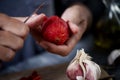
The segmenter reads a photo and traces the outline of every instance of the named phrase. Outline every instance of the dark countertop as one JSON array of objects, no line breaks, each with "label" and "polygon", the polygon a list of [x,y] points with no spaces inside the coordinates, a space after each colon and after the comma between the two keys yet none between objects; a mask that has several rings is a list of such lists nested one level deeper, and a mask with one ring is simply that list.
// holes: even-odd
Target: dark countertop
[{"label": "dark countertop", "polygon": [[[110,52],[110,50],[102,49],[95,46],[90,46],[93,45],[94,39],[93,41],[93,37],[90,37],[91,40],[88,41],[89,37],[87,37],[87,38],[83,40],[85,44],[86,45],[82,44],[83,43],[82,40],[81,41],[82,43],[79,43],[77,47],[73,52],[77,53],[76,52],[76,49],[81,48],[81,47],[85,49],[85,52],[89,52],[88,54],[92,57],[94,58],[92,60],[96,62],[98,64],[102,66],[104,66],[108,65],[107,60],[107,58]],[[67,66],[66,64],[61,64],[63,65],[57,65],[59,66],[56,65],[51,67],[43,68],[36,69],[39,73],[40,71],[44,78],[46,75],[50,77],[49,79],[48,78],[43,80],[48,80],[50,79],[53,80],[60,80],[58,79],[53,79],[56,74],[57,76],[55,77],[58,77],[62,80],[67,80],[67,78],[63,76],[65,76],[66,65]],[[8,74],[4,75],[0,75],[0,80],[16,80],[23,76],[29,75],[30,74],[32,70],[28,71],[24,70],[26,71],[21,72]],[[120,65],[117,66],[111,69],[107,69],[103,67],[104,70],[111,75],[115,75],[115,79],[113,80],[119,80],[120,78]],[[61,58],[62,60],[62,62],[64,62],[63,60],[69,59],[67,58],[65,59]],[[60,58],[54,55],[51,55],[57,58]],[[74,55],[75,54],[72,54],[72,58]],[[54,73],[55,74],[50,74],[50,73]],[[60,78],[61,76],[62,78],[62,79]],[[90,42],[91,41],[93,42]],[[81,46],[82,45],[84,46]]]},{"label": "dark countertop", "polygon": [[93,62],[94,61],[100,65],[102,65],[105,70],[111,75],[115,75],[115,76],[114,80],[120,80],[120,65],[119,64],[117,65],[113,65],[115,66],[111,65],[113,66],[108,65],[108,63],[107,59],[111,51],[111,50],[102,49],[98,47],[94,46],[93,50],[91,50],[90,54],[93,58]]},{"label": "dark countertop", "polygon": [[[22,78],[23,77],[25,77],[30,76],[33,71],[37,71],[38,75],[39,73],[42,78],[42,80],[69,80],[67,77],[65,71],[66,73],[66,69],[68,65],[68,63],[62,63],[62,64],[50,66],[44,67],[43,68],[39,68],[32,70],[27,70],[20,72],[8,74],[2,75],[0,75],[0,80],[18,80]],[[102,69],[101,68],[102,72],[101,78],[106,77],[109,75]],[[108,79],[106,80],[110,80],[112,79]]]}]

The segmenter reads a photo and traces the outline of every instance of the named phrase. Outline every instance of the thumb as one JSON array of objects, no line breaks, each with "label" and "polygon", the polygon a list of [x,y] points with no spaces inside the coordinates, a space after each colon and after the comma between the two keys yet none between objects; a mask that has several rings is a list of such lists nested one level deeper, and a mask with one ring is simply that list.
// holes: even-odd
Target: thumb
[{"label": "thumb", "polygon": [[79,27],[75,24],[69,21],[68,20],[68,24],[73,34],[75,34],[79,31]]},{"label": "thumb", "polygon": [[42,24],[45,19],[46,19],[48,18],[44,15],[46,14],[41,13],[43,14],[36,15],[38,14],[33,14],[30,18],[26,23],[30,28],[33,28],[38,26]]}]

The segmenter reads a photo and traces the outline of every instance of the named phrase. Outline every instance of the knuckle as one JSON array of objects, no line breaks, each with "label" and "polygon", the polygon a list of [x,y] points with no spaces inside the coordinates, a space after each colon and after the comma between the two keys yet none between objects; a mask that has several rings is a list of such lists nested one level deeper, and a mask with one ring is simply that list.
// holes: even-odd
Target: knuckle
[{"label": "knuckle", "polygon": [[50,49],[47,51],[55,53],[63,57],[66,57],[69,53],[70,52],[64,51],[55,51],[52,49]]},{"label": "knuckle", "polygon": [[7,17],[9,16],[1,13],[0,14],[0,27],[3,27],[5,25],[6,21],[7,21],[11,18],[9,17]]},{"label": "knuckle", "polygon": [[10,18],[5,14],[0,13],[0,18],[1,16],[0,21],[5,19]]},{"label": "knuckle", "polygon": [[26,37],[28,35],[29,31],[29,29],[27,25],[24,25],[21,30],[21,32],[20,32],[22,37]]},{"label": "knuckle", "polygon": [[23,39],[19,39],[19,41],[18,39],[15,45],[17,46],[15,46],[15,50],[18,50],[22,48],[24,43]]},{"label": "knuckle", "polygon": [[8,36],[9,32],[7,31],[0,31],[0,38],[5,38],[3,37]]},{"label": "knuckle", "polygon": [[10,21],[10,23],[8,24],[11,24],[6,26],[11,26],[11,28],[8,27],[10,32],[11,32],[23,38],[26,37],[29,31],[29,30],[28,26],[24,23],[16,19],[11,18]]},{"label": "knuckle", "polygon": [[0,31],[0,36],[5,35],[7,35],[9,33],[5,31]]},{"label": "knuckle", "polygon": [[[7,31],[0,31],[0,40],[1,42],[0,43],[3,42],[3,45],[7,46],[16,51],[17,50],[18,50],[23,47],[24,41],[25,40],[20,37],[14,35]],[[8,39],[10,40],[7,40]],[[6,42],[5,43],[5,41],[6,41]]]},{"label": "knuckle", "polygon": [[70,52],[68,51],[70,50],[65,50],[67,51],[61,51],[61,54],[60,55],[64,57],[68,56]]},{"label": "knuckle", "polygon": [[5,61],[10,61],[14,58],[15,54],[15,52],[13,50],[9,49],[7,54],[6,57]]},{"label": "knuckle", "polygon": [[0,13],[0,16],[3,17],[7,16],[7,15]]},{"label": "knuckle", "polygon": [[63,53],[60,55],[64,57],[68,55],[67,51],[66,53]]}]

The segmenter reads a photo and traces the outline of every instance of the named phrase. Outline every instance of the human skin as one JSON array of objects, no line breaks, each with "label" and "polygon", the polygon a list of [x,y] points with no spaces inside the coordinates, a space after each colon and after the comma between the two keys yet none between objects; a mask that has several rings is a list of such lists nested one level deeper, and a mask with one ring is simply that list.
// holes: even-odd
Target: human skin
[{"label": "human skin", "polygon": [[[45,16],[45,14],[39,14],[41,15],[34,14],[26,23],[30,28],[30,30],[32,34],[36,40],[39,45],[48,51],[54,54],[57,54],[63,56],[67,56],[72,50],[81,38],[84,33],[89,25],[90,25],[92,21],[92,17],[91,13],[87,7],[82,4],[75,4],[71,6],[66,9],[63,13],[61,17],[63,19],[66,21],[68,21],[68,24],[73,34],[72,35],[68,41],[67,41],[65,45],[56,45],[52,43],[46,41],[41,38],[37,31],[32,28],[35,27],[39,27],[35,25],[37,24],[40,28],[40,26],[44,20]],[[22,18],[18,18],[19,20],[24,21],[24,19]]]},{"label": "human skin", "polygon": [[29,29],[27,25],[20,21],[16,19],[14,19],[6,15],[1,13],[0,16],[0,60],[4,61],[8,61],[12,60],[12,59],[15,55],[16,51],[22,48],[24,43],[24,41],[26,37],[29,32]]},{"label": "human skin", "polygon": [[[27,17],[10,17],[6,15],[2,14],[0,14],[0,60],[6,61],[10,61],[15,55],[16,51],[17,51],[23,47],[24,41],[29,32],[32,32],[31,33],[36,40],[37,43],[42,47],[48,51],[54,54],[57,54],[63,56],[67,56],[72,50],[81,38],[84,33],[91,22],[92,18],[91,14],[88,8],[81,4],[74,4],[66,9],[63,13],[61,17],[63,19],[66,21],[68,21],[68,24],[73,34],[72,35],[68,41],[67,41],[65,45],[56,45],[52,43],[46,41],[42,39],[38,33],[38,31],[33,28],[36,27],[41,27],[41,25],[45,18],[45,14],[41,14],[37,15],[37,14],[32,15],[32,16],[24,25],[24,22]],[[29,30],[30,28],[30,31]]]},{"label": "human skin", "polygon": [[81,4],[75,4],[65,10],[62,15],[61,18],[65,20],[66,21],[68,21],[68,24],[73,34],[72,35],[66,43],[65,45],[55,45],[51,43],[47,42],[43,40],[44,41],[39,42],[40,45],[48,51],[53,53],[58,54],[62,56],[67,56],[72,50],[81,38],[84,33],[89,25],[90,25],[92,20],[92,16],[88,8]]}]

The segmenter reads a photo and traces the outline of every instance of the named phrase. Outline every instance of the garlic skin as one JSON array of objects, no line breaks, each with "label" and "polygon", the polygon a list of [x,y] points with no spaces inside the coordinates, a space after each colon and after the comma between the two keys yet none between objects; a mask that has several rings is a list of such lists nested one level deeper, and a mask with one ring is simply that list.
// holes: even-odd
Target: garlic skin
[{"label": "garlic skin", "polygon": [[84,51],[84,49],[80,49],[82,50],[77,50],[77,53],[73,60],[71,61],[66,70],[66,73],[69,79],[72,80],[98,80],[100,78],[101,74],[101,70],[99,66],[99,64],[98,66],[95,62],[91,61],[91,57],[87,55]]},{"label": "garlic skin", "polygon": [[79,80],[83,80],[85,79],[81,76],[76,76],[76,79]]},{"label": "garlic skin", "polygon": [[76,80],[77,75],[78,76],[82,76],[81,77],[83,76],[83,72],[82,69],[77,60],[75,61],[74,62],[69,65],[71,66],[68,66],[66,73],[67,74],[69,74],[67,76],[72,80]]}]

